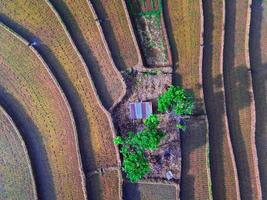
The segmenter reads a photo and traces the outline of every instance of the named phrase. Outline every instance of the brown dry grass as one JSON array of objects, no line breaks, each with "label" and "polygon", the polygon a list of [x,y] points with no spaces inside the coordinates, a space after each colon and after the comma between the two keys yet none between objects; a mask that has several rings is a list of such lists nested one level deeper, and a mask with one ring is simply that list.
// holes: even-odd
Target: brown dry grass
[{"label": "brown dry grass", "polygon": [[19,132],[15,126],[13,122],[6,112],[0,106],[0,130],[1,134],[0,141],[0,153],[1,157],[0,166],[1,181],[0,186],[1,188],[0,199],[37,199],[36,187],[34,182],[32,170],[29,158],[28,153],[23,140]]},{"label": "brown dry grass", "polygon": [[[0,28],[0,60],[1,72],[0,76],[1,94],[1,103],[5,105],[16,117],[23,128],[25,137],[31,150],[30,154],[34,167],[38,183],[38,189],[42,196],[46,195],[50,198],[55,197],[65,199],[71,198],[86,199],[85,188],[81,166],[79,151],[75,126],[67,103],[59,88],[44,63],[37,54],[29,48],[25,42],[21,40],[1,25]],[[36,168],[38,162],[40,167]]]},{"label": "brown dry grass", "polygon": [[239,180],[241,199],[261,199],[261,192],[258,167],[257,156],[255,145],[255,111],[253,94],[252,90],[251,75],[249,71],[250,65],[248,55],[248,36],[250,16],[249,14],[250,0],[237,0],[235,1],[226,1],[226,18],[225,35],[224,58],[224,72],[226,97],[227,113],[229,121],[229,125],[233,148],[235,156]]},{"label": "brown dry grass", "polygon": [[211,165],[211,173],[213,196],[217,199],[240,199],[239,186],[236,168],[229,130],[226,112],[224,87],[223,76],[223,52],[224,30],[224,0],[208,0],[203,2],[205,33],[204,39],[203,74],[203,79],[205,102],[208,116],[209,126],[210,155]]},{"label": "brown dry grass", "polygon": [[121,199],[121,184],[119,180],[118,181],[118,176],[120,176],[120,172],[117,170],[114,170],[110,171],[105,171],[104,174],[97,174],[93,175],[90,177],[88,177],[88,183],[89,193],[94,194],[90,196],[90,200],[117,200]]},{"label": "brown dry grass", "polygon": [[91,0],[93,5],[99,18],[105,20],[101,24],[108,43],[111,50],[111,53],[117,66],[122,70],[133,67],[137,66],[142,65],[141,55],[140,54],[132,28],[131,24],[125,4],[124,0]]},{"label": "brown dry grass", "polygon": [[266,71],[267,65],[267,5],[267,1],[253,1],[252,8],[252,14],[250,34],[250,55],[251,67],[253,71],[252,75],[254,91],[256,110],[256,143],[260,176],[261,184],[263,199],[267,199],[267,161],[266,157],[267,153],[267,114],[267,81]]},{"label": "brown dry grass", "polygon": [[76,44],[78,49],[81,53],[88,67],[101,100],[106,108],[110,108],[124,96],[125,92],[125,84],[120,74],[114,64],[112,59],[108,48],[101,28],[99,24],[95,19],[97,19],[91,4],[86,0],[69,0],[65,1],[61,0],[49,0],[55,7],[59,13]]},{"label": "brown dry grass", "polygon": [[36,36],[40,44],[36,47],[53,71],[72,107],[76,121],[78,130],[80,147],[82,154],[82,159],[86,173],[101,167],[119,166],[118,156],[116,148],[112,140],[114,136],[114,132],[110,117],[101,104],[97,95],[89,73],[82,59],[79,55],[59,20],[45,1],[41,1],[29,0],[25,1],[17,0],[11,2],[2,0],[0,4],[1,19],[25,38],[31,40]]},{"label": "brown dry grass", "polygon": [[179,197],[177,185],[172,184],[152,183],[141,182],[136,184],[125,182],[124,185],[124,199],[127,200],[175,200],[179,199]]}]

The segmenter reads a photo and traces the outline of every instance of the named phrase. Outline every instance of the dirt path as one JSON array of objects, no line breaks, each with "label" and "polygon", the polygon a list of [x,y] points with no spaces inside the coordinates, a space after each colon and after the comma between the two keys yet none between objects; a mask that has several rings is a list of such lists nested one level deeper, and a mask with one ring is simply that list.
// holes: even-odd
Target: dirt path
[{"label": "dirt path", "polygon": [[256,109],[256,142],[260,175],[261,184],[263,199],[267,199],[267,157],[266,159],[267,151],[267,70],[266,72],[267,64],[267,1],[260,1],[254,0],[252,6],[252,10],[250,36],[250,55],[251,67],[253,71],[252,76]]},{"label": "dirt path", "polygon": [[248,55],[248,36],[250,20],[250,0],[232,0],[230,1],[226,1],[226,15],[225,34],[224,57],[224,78],[226,98],[227,114],[229,122],[229,128],[231,136],[234,153],[236,160],[240,189],[240,194],[242,199],[251,200],[261,199],[261,192],[258,167],[257,156],[255,145],[255,111],[253,94],[252,89],[251,75],[249,70],[250,66]]},{"label": "dirt path", "polygon": [[236,165],[231,142],[230,137],[225,104],[225,95],[223,77],[223,56],[224,34],[224,20],[225,16],[224,11],[224,0],[220,0],[216,1],[212,0],[208,0],[203,3],[204,17],[204,44],[203,67],[203,79],[205,103],[206,106],[209,124],[210,159],[211,163],[211,172],[213,195],[216,199],[230,199],[228,200],[240,199],[238,178],[237,175]]}]

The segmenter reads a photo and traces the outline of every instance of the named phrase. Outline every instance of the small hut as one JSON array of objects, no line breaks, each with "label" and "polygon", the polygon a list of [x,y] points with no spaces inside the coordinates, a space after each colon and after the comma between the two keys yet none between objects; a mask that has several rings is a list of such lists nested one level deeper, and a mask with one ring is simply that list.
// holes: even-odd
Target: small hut
[{"label": "small hut", "polygon": [[152,114],[152,102],[137,102],[135,103],[130,103],[129,105],[130,115],[130,119],[134,120],[137,119],[145,119],[150,115]]}]

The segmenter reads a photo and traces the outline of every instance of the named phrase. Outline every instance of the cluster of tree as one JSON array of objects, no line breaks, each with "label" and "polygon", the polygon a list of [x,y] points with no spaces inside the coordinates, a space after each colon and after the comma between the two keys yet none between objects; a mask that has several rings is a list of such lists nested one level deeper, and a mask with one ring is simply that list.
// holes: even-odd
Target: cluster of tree
[{"label": "cluster of tree", "polygon": [[[165,133],[159,130],[158,126],[160,122],[158,116],[154,114],[152,114],[144,121],[145,129],[141,131],[136,134],[133,132],[128,132],[127,136],[125,137],[118,136],[114,138],[114,142],[116,145],[120,145],[120,152],[123,157],[122,170],[127,174],[127,178],[132,182],[136,182],[142,178],[151,171],[150,167],[149,162],[145,154],[145,150],[156,150],[162,139],[164,137]],[[191,115],[193,111],[194,105],[194,98],[192,93],[186,92],[183,88],[172,86],[170,86],[167,91],[160,96],[158,100],[158,112],[163,113],[170,111],[174,111],[178,115]],[[184,125],[179,124],[176,128],[184,129]]]}]

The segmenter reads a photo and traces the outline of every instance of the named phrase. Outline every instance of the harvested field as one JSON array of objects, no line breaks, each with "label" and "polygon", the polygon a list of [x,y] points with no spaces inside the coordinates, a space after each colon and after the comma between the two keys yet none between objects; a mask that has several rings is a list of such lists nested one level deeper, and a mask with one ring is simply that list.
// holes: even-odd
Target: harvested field
[{"label": "harvested field", "polygon": [[123,196],[124,200],[178,200],[179,198],[179,193],[178,189],[175,184],[150,183],[146,182],[145,182],[133,184],[134,183],[125,182],[124,185],[124,192]]},{"label": "harvested field", "polygon": [[256,111],[256,143],[260,176],[263,199],[267,199],[267,161],[266,157],[267,153],[267,105],[267,75],[266,71],[267,65],[267,9],[267,1],[253,1],[252,7],[252,11],[250,31],[250,59],[252,72],[252,76],[254,92]]},{"label": "harvested field", "polygon": [[250,20],[250,0],[237,0],[235,1],[226,1],[226,15],[225,34],[224,57],[224,79],[226,98],[227,115],[229,120],[229,128],[231,136],[234,154],[236,159],[237,170],[239,179],[240,191],[241,199],[262,199],[259,176],[258,163],[255,142],[255,112],[254,99],[252,90],[251,75],[249,70],[250,66],[248,54],[248,36]]},{"label": "harvested field", "polygon": [[180,198],[185,200],[192,199],[212,199],[211,190],[211,186],[209,166],[208,138],[208,131],[207,122],[204,117],[192,117],[187,123],[187,131],[183,134],[181,134],[182,148],[182,168],[181,185],[181,189]]},{"label": "harvested field", "polygon": [[203,1],[204,15],[204,43],[203,66],[203,80],[205,103],[208,117],[209,125],[210,158],[213,195],[216,199],[240,199],[238,178],[237,175],[236,165],[231,142],[228,123],[226,114],[225,95],[223,77],[223,61],[224,21],[224,0],[212,1],[214,0]]},{"label": "harvested field", "polygon": [[94,12],[92,5],[86,0],[69,0],[65,1],[61,0],[50,0],[60,15],[66,26],[77,47],[84,59],[88,67],[91,74],[98,93],[103,104],[107,109],[113,106],[123,96],[126,91],[124,82],[121,76],[113,62],[101,28],[99,22],[100,21],[96,21],[97,17]]},{"label": "harvested field", "polygon": [[84,180],[77,141],[77,134],[72,116],[66,100],[54,79],[48,70],[46,65],[36,52],[28,47],[26,42],[18,38],[1,24],[0,29],[0,64],[1,68],[0,81],[0,103],[10,113],[21,132],[27,147],[32,164],[37,186],[38,194],[43,199],[52,199],[56,198],[63,199],[86,199]]},{"label": "harvested field", "polygon": [[98,97],[89,73],[81,57],[78,53],[62,23],[60,24],[59,18],[55,14],[49,6],[48,2],[42,1],[27,0],[26,3],[20,0],[10,1],[0,0],[0,21],[2,21],[29,41],[37,41],[37,45],[34,46],[39,52],[49,66],[59,82],[72,108],[76,122],[79,138],[79,142],[85,174],[100,167],[104,168],[119,165],[118,158],[118,154],[115,146],[112,141],[114,132],[110,117],[101,104]]},{"label": "harvested field", "polygon": [[[174,85],[178,85],[194,92],[196,96],[197,103],[196,105],[195,114],[200,114],[205,113],[203,96],[202,83],[202,22],[203,24],[201,10],[202,8],[201,1],[174,0],[172,1],[164,1],[163,3],[166,26],[170,42],[174,66]],[[209,166],[208,126],[206,117],[193,117],[188,123],[188,129],[186,133],[182,135],[182,165],[181,188],[181,199],[212,199],[211,192],[211,184]]]},{"label": "harvested field", "polygon": [[32,200],[37,199],[37,196],[35,182],[33,176],[31,165],[28,155],[28,153],[23,140],[19,132],[15,126],[13,122],[6,112],[0,107],[0,130],[1,134],[0,141],[0,153],[1,157],[0,164],[0,169],[1,179],[0,186],[1,190],[0,195],[0,199],[11,199]]},{"label": "harvested field", "polygon": [[194,92],[198,101],[197,112],[201,112],[203,108],[202,79],[202,67],[201,69],[202,61],[202,18],[200,0],[169,0],[167,1],[163,1],[164,13],[164,17],[166,25],[167,32],[169,37],[170,45],[172,52],[172,56],[174,68],[174,72],[173,79],[174,85],[179,85],[184,87]]},{"label": "harvested field", "polygon": [[129,68],[134,68],[142,65],[142,61],[140,53],[132,27],[128,14],[124,0],[91,0],[98,17],[101,20],[100,25],[102,26],[103,30],[105,36],[117,67],[121,70],[125,70]]},{"label": "harvested field", "polygon": [[118,170],[114,170],[110,171],[108,170],[103,173],[95,174],[88,177],[88,185],[89,191],[87,191],[91,194],[95,194],[90,196],[90,200],[120,200],[122,195],[121,192],[121,183],[118,177],[120,177],[120,173]]}]

